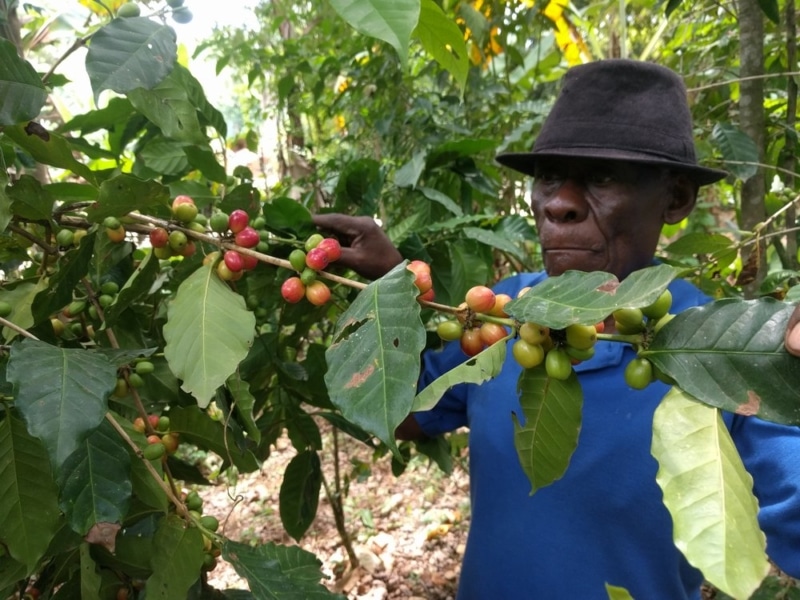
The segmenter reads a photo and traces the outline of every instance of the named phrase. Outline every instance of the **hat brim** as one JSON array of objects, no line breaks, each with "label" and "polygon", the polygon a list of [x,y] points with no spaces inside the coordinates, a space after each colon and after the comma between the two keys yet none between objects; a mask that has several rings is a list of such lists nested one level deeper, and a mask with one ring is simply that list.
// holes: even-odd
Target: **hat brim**
[{"label": "hat brim", "polygon": [[664,158],[621,150],[605,148],[570,148],[562,150],[549,149],[539,152],[515,152],[503,153],[496,156],[495,160],[502,165],[533,177],[537,160],[543,158],[593,158],[609,160],[617,160],[642,164],[668,167],[687,175],[699,186],[711,184],[721,180],[728,176],[727,171],[687,164]]}]

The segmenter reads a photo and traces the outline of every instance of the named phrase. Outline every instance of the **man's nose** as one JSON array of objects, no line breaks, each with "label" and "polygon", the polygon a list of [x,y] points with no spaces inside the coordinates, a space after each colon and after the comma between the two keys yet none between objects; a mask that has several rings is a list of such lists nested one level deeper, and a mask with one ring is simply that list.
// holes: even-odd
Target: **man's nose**
[{"label": "man's nose", "polygon": [[581,182],[567,177],[559,187],[546,202],[544,208],[545,215],[548,220],[561,223],[582,221],[588,216],[588,205],[586,201],[586,188]]}]

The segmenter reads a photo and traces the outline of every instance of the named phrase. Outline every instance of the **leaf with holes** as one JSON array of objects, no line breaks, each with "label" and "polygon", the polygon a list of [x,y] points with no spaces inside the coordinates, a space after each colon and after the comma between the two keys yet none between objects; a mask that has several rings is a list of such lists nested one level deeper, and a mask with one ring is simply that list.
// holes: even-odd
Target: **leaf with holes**
[{"label": "leaf with holes", "polygon": [[420,367],[419,357],[425,342],[425,333],[420,317],[420,307],[416,299],[418,291],[413,282],[415,277],[406,267],[404,261],[383,277],[373,282],[362,291],[338,320],[332,343],[326,353],[328,368],[325,378],[331,400],[342,412],[347,419],[373,434],[397,453],[394,431],[409,413],[414,399]]},{"label": "leaf with holes", "polygon": [[757,300],[726,299],[683,311],[663,327],[641,354],[677,382],[682,389],[702,402],[734,413],[757,416],[763,419],[780,423],[800,424],[800,360],[786,352],[783,343],[784,333],[794,306],[768,298]]}]

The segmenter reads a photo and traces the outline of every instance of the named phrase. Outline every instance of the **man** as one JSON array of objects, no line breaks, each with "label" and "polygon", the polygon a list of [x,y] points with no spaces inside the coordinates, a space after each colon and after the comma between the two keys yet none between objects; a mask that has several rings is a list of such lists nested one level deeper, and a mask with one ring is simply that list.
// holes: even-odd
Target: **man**
[{"label": "man", "polygon": [[[529,496],[530,485],[517,460],[511,414],[522,415],[516,391],[519,368],[509,359],[498,377],[482,385],[462,385],[452,388],[432,411],[413,414],[398,430],[398,437],[433,436],[464,426],[470,427],[471,526],[459,584],[459,599],[607,599],[605,584],[624,587],[638,600],[698,598],[702,577],[674,546],[672,523],[655,480],[657,464],[650,454],[653,412],[668,388],[658,382],[639,392],[625,385],[622,371],[634,354],[627,345],[599,342],[593,358],[576,366],[584,394],[583,421],[578,446],[563,478]],[[498,162],[534,177],[531,200],[547,273],[524,274],[501,281],[495,290],[514,296],[520,289],[571,269],[610,272],[620,279],[651,264],[663,224],[681,221],[694,207],[699,186],[719,181],[726,173],[697,165],[694,153],[691,119],[682,82],[672,71],[652,64],[623,60],[608,60],[575,67],[566,74],[560,94],[531,152],[499,155]],[[800,575],[800,429],[729,414],[724,417],[748,470],[753,474],[760,505],[760,523],[767,536],[769,556],[791,575]],[[380,276],[402,259],[372,221],[320,214],[316,224],[350,241],[342,260],[366,276]],[[457,343],[423,356],[422,386],[465,360]],[[708,298],[682,279],[671,284],[674,313],[707,302]],[[787,331],[787,346],[795,343],[799,334]]]}]

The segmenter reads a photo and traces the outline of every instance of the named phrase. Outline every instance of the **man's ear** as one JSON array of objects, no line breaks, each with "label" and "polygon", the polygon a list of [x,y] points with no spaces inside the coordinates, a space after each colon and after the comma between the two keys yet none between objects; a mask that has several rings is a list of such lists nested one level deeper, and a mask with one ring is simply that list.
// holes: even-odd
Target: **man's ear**
[{"label": "man's ear", "polygon": [[668,188],[670,195],[670,201],[665,210],[663,217],[666,224],[674,224],[679,222],[689,215],[696,203],[699,186],[684,174],[678,173],[671,173]]}]

